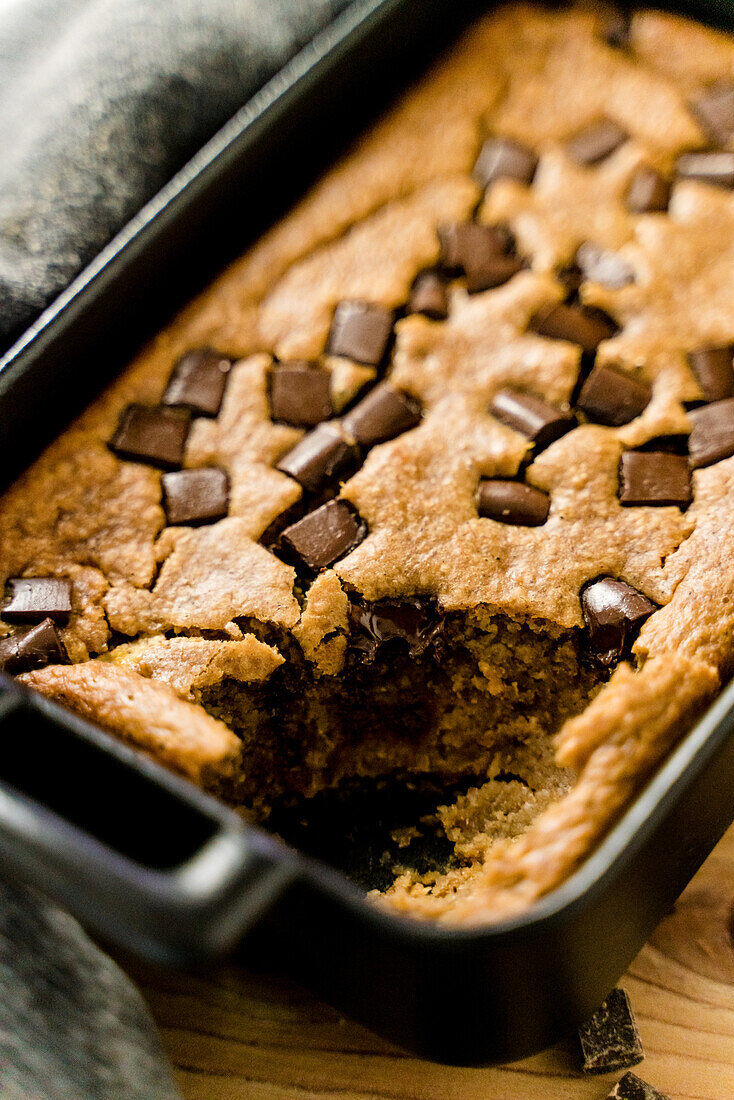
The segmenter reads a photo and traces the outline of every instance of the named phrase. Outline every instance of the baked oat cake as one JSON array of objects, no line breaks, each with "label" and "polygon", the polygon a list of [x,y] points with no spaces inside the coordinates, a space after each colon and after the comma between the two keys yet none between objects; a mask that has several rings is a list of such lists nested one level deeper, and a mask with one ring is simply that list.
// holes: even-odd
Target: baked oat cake
[{"label": "baked oat cake", "polygon": [[[640,10],[630,20],[601,11],[511,5],[481,20],[434,70],[294,210],[172,323],[0,501],[0,569],[7,588],[0,626],[0,664],[26,684],[102,725],[272,827],[354,784],[402,784],[415,815],[394,828],[380,904],[447,923],[478,922],[525,908],[576,868],[731,674],[734,657],[734,39],[672,15]],[[441,837],[442,859],[410,858],[425,833]]]}]

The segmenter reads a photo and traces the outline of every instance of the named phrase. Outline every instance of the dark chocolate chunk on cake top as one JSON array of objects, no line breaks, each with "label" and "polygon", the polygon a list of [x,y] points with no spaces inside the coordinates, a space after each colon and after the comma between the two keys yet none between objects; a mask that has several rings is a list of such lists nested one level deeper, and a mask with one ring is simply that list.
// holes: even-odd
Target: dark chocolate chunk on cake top
[{"label": "dark chocolate chunk on cake top", "polygon": [[345,433],[363,447],[368,447],[387,441],[417,425],[421,419],[421,407],[416,399],[398,389],[388,382],[380,384],[364,397],[341,421]]},{"label": "dark chocolate chunk on cake top", "polygon": [[649,166],[642,166],[634,173],[630,180],[625,197],[627,209],[632,213],[638,214],[662,212],[666,211],[670,200],[671,184],[661,173]]},{"label": "dark chocolate chunk on cake top", "polygon": [[613,120],[605,117],[601,119],[580,131],[566,142],[566,153],[578,164],[586,166],[593,166],[605,159],[627,140],[629,135],[626,130]]},{"label": "dark chocolate chunk on cake top", "polygon": [[326,423],[318,426],[309,433],[293,448],[277,462],[276,469],[291,476],[301,484],[303,488],[312,492],[318,492],[342,478],[357,461],[357,450],[354,444],[347,439],[340,424],[336,423]]},{"label": "dark chocolate chunk on cake top", "polygon": [[689,439],[689,450],[691,466],[695,469],[706,467],[734,455],[734,398],[727,398],[690,411],[688,415],[691,425],[691,433]]},{"label": "dark chocolate chunk on cake top", "polygon": [[192,415],[188,410],[158,406],[152,407],[132,403],[123,412],[116,430],[109,444],[111,450],[121,458],[145,463],[165,469],[174,469],[182,465]]},{"label": "dark chocolate chunk on cake top", "polygon": [[173,526],[180,525],[197,525],[213,522],[226,516],[228,508],[229,486],[227,474],[219,468],[188,469],[166,473],[162,478],[163,504],[168,524]]},{"label": "dark chocolate chunk on cake top", "polygon": [[479,485],[477,501],[479,516],[516,526],[540,526],[547,520],[550,504],[549,495],[534,487],[518,481],[500,479],[483,479]]},{"label": "dark chocolate chunk on cake top", "polygon": [[565,340],[569,342],[579,344],[586,353],[594,353],[601,342],[612,337],[618,331],[615,322],[606,314],[601,311],[571,303],[559,303],[551,307],[539,311],[532,316],[529,327],[539,335],[552,339]]},{"label": "dark chocolate chunk on cake top", "polygon": [[68,579],[45,577],[30,577],[26,578],[9,578],[6,583],[10,590],[10,599],[0,610],[0,617],[9,622],[37,622],[49,618],[56,622],[66,622],[71,612],[71,583]]},{"label": "dark chocolate chunk on cake top", "polygon": [[691,502],[692,496],[690,469],[687,458],[677,454],[662,452],[628,451],[622,454],[620,465],[620,502],[624,505],[676,505],[684,508]]},{"label": "dark chocolate chunk on cake top", "polygon": [[641,414],[649,403],[652,395],[651,387],[646,382],[632,377],[620,369],[606,364],[596,364],[582,386],[577,402],[578,407],[591,421],[614,427],[618,427],[631,421]]},{"label": "dark chocolate chunk on cake top", "polygon": [[537,450],[544,448],[576,426],[576,421],[572,414],[549,403],[535,395],[512,389],[502,389],[494,396],[490,408],[493,415],[503,423],[524,435],[534,443]]},{"label": "dark chocolate chunk on cake top", "polygon": [[511,179],[524,184],[531,184],[539,159],[530,148],[522,143],[506,137],[491,137],[484,142],[473,171],[474,178],[484,189],[497,179]]},{"label": "dark chocolate chunk on cake top", "polygon": [[232,361],[213,350],[205,348],[189,351],[179,359],[175,367],[162,400],[163,405],[188,408],[194,415],[208,416],[216,416],[220,409]]},{"label": "dark chocolate chunk on cake top", "polygon": [[281,543],[290,557],[310,571],[316,572],[329,566],[347,553],[366,537],[367,529],[352,507],[345,500],[331,500],[285,529],[281,536]]},{"label": "dark chocolate chunk on cake top", "polygon": [[606,668],[621,657],[643,623],[656,608],[655,604],[642,593],[627,583],[611,577],[601,577],[587,585],[582,592],[581,599],[583,616],[588,628],[590,649],[596,660]]},{"label": "dark chocolate chunk on cake top", "polygon": [[345,357],[366,365],[377,366],[382,362],[392,330],[394,319],[393,311],[379,304],[360,300],[343,300],[336,307],[327,343],[327,351],[332,355]]},{"label": "dark chocolate chunk on cake top", "polygon": [[269,384],[270,411],[272,419],[297,427],[313,427],[330,417],[333,412],[330,390],[331,374],[316,364],[305,361],[294,361],[274,365],[270,373]]},{"label": "dark chocolate chunk on cake top", "polygon": [[46,618],[41,623],[7,637],[0,639],[0,671],[15,675],[42,668],[50,664],[68,663],[68,656],[54,624],[50,618]]},{"label": "dark chocolate chunk on cake top", "polygon": [[408,313],[421,313],[433,320],[445,320],[448,315],[449,306],[448,291],[445,281],[437,271],[426,270],[418,275],[411,290],[408,305]]},{"label": "dark chocolate chunk on cake top", "polygon": [[687,353],[687,359],[693,373],[700,386],[706,401],[713,402],[734,396],[734,345],[721,345],[696,348]]}]

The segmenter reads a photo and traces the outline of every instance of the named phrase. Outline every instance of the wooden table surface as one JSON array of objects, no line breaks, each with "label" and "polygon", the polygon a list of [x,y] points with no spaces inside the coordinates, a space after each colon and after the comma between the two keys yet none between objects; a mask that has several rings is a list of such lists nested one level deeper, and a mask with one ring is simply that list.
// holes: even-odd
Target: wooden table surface
[{"label": "wooden table surface", "polygon": [[[440,1066],[410,1057],[340,1015],[305,991],[279,979],[250,975],[234,965],[203,978],[166,974],[138,968],[132,970],[154,1014],[186,1100],[366,1100],[380,1096],[392,1100],[604,1100],[619,1074],[593,1078],[580,1075],[574,1046],[571,1042],[516,1064],[488,1069],[465,1069]],[[629,969],[622,983],[630,994],[647,1056],[635,1072],[676,1100],[734,1100],[734,825]]]}]

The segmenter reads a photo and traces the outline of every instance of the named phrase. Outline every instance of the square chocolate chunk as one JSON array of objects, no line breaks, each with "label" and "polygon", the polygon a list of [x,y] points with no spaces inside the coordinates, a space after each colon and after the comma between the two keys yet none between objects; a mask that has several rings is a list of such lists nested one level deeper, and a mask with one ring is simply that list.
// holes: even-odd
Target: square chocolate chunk
[{"label": "square chocolate chunk", "polygon": [[312,427],[329,418],[333,412],[330,390],[331,376],[329,372],[315,364],[303,361],[295,361],[276,365],[271,369],[269,391],[271,419],[297,427]]},{"label": "square chocolate chunk", "polygon": [[730,345],[701,347],[690,351],[687,356],[689,365],[700,386],[706,401],[713,402],[734,396],[734,346]]},{"label": "square chocolate chunk", "polygon": [[563,340],[580,345],[584,352],[591,354],[595,352],[602,341],[609,339],[617,333],[617,325],[604,311],[569,303],[559,303],[533,315],[529,326],[531,330],[546,338]]},{"label": "square chocolate chunk", "polygon": [[580,165],[591,166],[595,165],[613,153],[622,144],[628,139],[629,135],[618,123],[609,118],[602,118],[579,132],[566,142],[566,151],[569,156]]},{"label": "square chocolate chunk", "polygon": [[162,400],[163,405],[188,408],[194,415],[215,416],[219,413],[232,361],[210,349],[198,349],[186,353],[177,362]]},{"label": "square chocolate chunk", "polygon": [[331,500],[284,530],[281,536],[281,543],[292,558],[312,572],[326,568],[354,548],[366,535],[366,527],[349,504],[342,500]]},{"label": "square chocolate chunk", "polygon": [[691,502],[692,494],[690,470],[687,458],[680,455],[662,452],[628,451],[622,454],[620,465],[620,503],[627,506],[640,505],[674,505],[685,507]]},{"label": "square chocolate chunk", "polygon": [[628,187],[625,198],[627,208],[631,213],[640,214],[666,211],[670,200],[671,188],[671,183],[657,171],[651,167],[643,166],[638,169],[631,178]]},{"label": "square chocolate chunk", "polygon": [[227,516],[229,488],[227,473],[217,468],[202,468],[176,471],[164,474],[162,478],[163,504],[168,524],[172,526],[187,525],[194,526],[213,522]]},{"label": "square chocolate chunk", "polygon": [[688,414],[691,425],[689,441],[690,464],[694,468],[702,468],[730,457],[734,454],[734,398],[729,398],[692,410]]},{"label": "square chocolate chunk", "polygon": [[503,423],[526,436],[535,444],[537,450],[542,449],[576,426],[576,421],[572,414],[561,409],[532,394],[510,389],[503,389],[496,394],[492,401],[490,409],[493,415]]},{"label": "square chocolate chunk", "polygon": [[121,458],[145,463],[165,469],[175,469],[182,464],[190,426],[191,414],[188,410],[130,404],[123,413],[115,433],[109,444],[111,450]]},{"label": "square chocolate chunk", "polygon": [[497,179],[511,179],[527,185],[531,183],[537,167],[538,159],[534,152],[524,144],[505,137],[494,137],[486,140],[483,145],[473,171],[473,176],[480,186],[486,188]]},{"label": "square chocolate chunk", "polygon": [[357,448],[345,435],[341,425],[332,422],[320,425],[310,432],[291,450],[278,461],[276,468],[294,478],[308,491],[318,492],[340,480],[356,463],[358,456]]},{"label": "square chocolate chunk", "polygon": [[627,993],[621,988],[615,988],[586,1023],[581,1026],[578,1033],[584,1059],[583,1072],[591,1074],[612,1072],[639,1064],[644,1056],[639,1035]]},{"label": "square chocolate chunk", "polygon": [[387,381],[377,386],[352,409],[342,420],[342,425],[346,433],[362,446],[369,447],[387,441],[417,425],[421,419],[421,408],[419,402],[414,398],[393,386]]},{"label": "square chocolate chunk", "polygon": [[43,577],[31,577],[27,578],[9,578],[7,583],[11,591],[11,598],[0,611],[0,617],[9,622],[39,622],[47,618],[60,622],[66,622],[71,612],[71,582],[67,579]]},{"label": "square chocolate chunk", "polygon": [[0,670],[10,675],[17,675],[53,664],[68,663],[68,656],[52,620],[48,618],[28,629],[16,632],[14,635],[0,639]]},{"label": "square chocolate chunk", "polygon": [[329,353],[336,356],[342,356],[367,365],[378,366],[384,358],[394,322],[394,311],[377,303],[355,300],[344,300],[337,305],[332,322],[327,345]]},{"label": "square chocolate chunk", "polygon": [[641,414],[649,403],[653,392],[650,385],[643,380],[634,378],[616,367],[605,364],[596,364],[583,385],[577,401],[578,406],[591,421],[614,427],[618,427],[631,421]]}]

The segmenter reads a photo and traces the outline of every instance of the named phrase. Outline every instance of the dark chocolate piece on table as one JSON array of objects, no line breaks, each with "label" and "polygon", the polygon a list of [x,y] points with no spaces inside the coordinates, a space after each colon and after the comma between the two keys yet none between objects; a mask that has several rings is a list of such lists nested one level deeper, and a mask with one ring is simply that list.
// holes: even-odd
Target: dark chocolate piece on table
[{"label": "dark chocolate piece on table", "polygon": [[631,177],[625,196],[626,207],[632,213],[641,214],[667,211],[672,187],[671,182],[655,169],[648,166],[641,166]]},{"label": "dark chocolate piece on table", "polygon": [[683,154],[678,159],[676,166],[678,176],[687,179],[697,180],[730,189],[734,187],[734,152],[717,151],[715,152],[699,152]]},{"label": "dark chocolate piece on table", "polygon": [[639,1064],[644,1056],[639,1034],[626,990],[618,987],[612,990],[592,1016],[579,1028],[578,1033],[584,1059],[583,1072],[592,1074],[612,1072]]},{"label": "dark chocolate piece on table", "polygon": [[580,345],[584,351],[590,354],[595,352],[601,342],[614,336],[618,330],[614,321],[603,311],[570,303],[560,303],[532,315],[529,328],[538,334],[547,338],[565,340]]},{"label": "dark chocolate piece on table", "polygon": [[154,407],[131,404],[123,412],[116,430],[109,444],[111,450],[120,458],[146,463],[165,469],[175,469],[182,464],[187,439],[190,427],[191,415],[188,410],[158,406]]},{"label": "dark chocolate piece on table", "polygon": [[607,1100],[672,1100],[669,1096],[661,1092],[631,1072],[627,1072],[616,1084],[608,1095]]},{"label": "dark chocolate piece on table", "polygon": [[692,494],[690,469],[687,457],[664,452],[627,451],[622,454],[620,465],[620,503],[627,506],[646,505],[674,505],[685,507],[691,502]]},{"label": "dark chocolate piece on table", "polygon": [[366,395],[342,420],[342,426],[346,434],[362,446],[369,447],[388,440],[416,426],[421,421],[421,406],[416,399],[396,388],[388,382],[383,382]]},{"label": "dark chocolate piece on table", "polygon": [[578,399],[577,404],[590,420],[609,426],[618,427],[631,421],[642,413],[651,399],[652,389],[648,383],[632,377],[614,366],[603,364],[596,364],[582,386]]},{"label": "dark chocolate piece on table", "polygon": [[289,555],[313,573],[327,567],[350,551],[366,537],[367,531],[365,524],[346,501],[340,499],[329,501],[284,530],[279,541]]},{"label": "dark chocolate piece on table", "polygon": [[26,578],[9,578],[7,583],[11,591],[10,601],[0,610],[0,617],[9,622],[39,622],[48,618],[56,622],[66,622],[71,612],[71,583],[68,579],[45,577],[30,577]]},{"label": "dark chocolate piece on table", "polygon": [[570,296],[576,295],[584,278],[583,273],[576,262],[573,261],[558,268],[555,273],[556,278],[564,287]]},{"label": "dark chocolate piece on table", "polygon": [[295,361],[274,365],[270,373],[269,384],[270,418],[298,427],[312,427],[329,418],[333,412],[330,392],[331,374],[314,363],[304,361]]},{"label": "dark chocolate piece on table", "polygon": [[350,627],[349,649],[364,663],[371,663],[382,649],[406,648],[412,658],[420,657],[439,642],[443,632],[443,617],[433,600],[417,597],[404,597],[396,599],[385,599],[371,603],[356,599],[351,599],[349,611]]},{"label": "dark chocolate piece on table", "polygon": [[629,135],[618,123],[609,118],[602,118],[579,132],[568,140],[565,146],[567,154],[578,164],[589,166],[595,165],[610,155],[628,139]]},{"label": "dark chocolate piece on table", "polygon": [[601,577],[587,585],[582,591],[581,600],[583,615],[588,628],[590,649],[599,663],[606,667],[622,656],[632,638],[649,615],[656,610],[656,605],[642,593],[627,583],[610,577]]},{"label": "dark chocolate piece on table", "polygon": [[690,104],[690,109],[705,132],[716,142],[723,145],[734,136],[734,81],[720,81],[711,85]]},{"label": "dark chocolate piece on table", "polygon": [[481,187],[486,188],[497,179],[506,178],[512,179],[524,184],[531,184],[538,162],[538,157],[528,146],[506,137],[491,137],[484,142],[473,170],[473,177]]},{"label": "dark chocolate piece on table", "polygon": [[68,657],[53,621],[49,618],[26,630],[20,631],[11,636],[0,639],[0,671],[15,675],[44,667],[50,664],[68,663]]},{"label": "dark chocolate piece on table", "polygon": [[495,394],[490,407],[491,413],[503,423],[529,438],[539,450],[547,446],[575,427],[577,422],[571,413],[557,407],[532,394],[512,389],[504,389]]},{"label": "dark chocolate piece on table", "polygon": [[394,311],[380,304],[359,300],[344,300],[339,302],[334,313],[327,344],[327,351],[332,355],[345,357],[366,365],[379,366],[385,354],[394,323]]},{"label": "dark chocolate piece on table", "polygon": [[179,359],[172,374],[162,400],[163,405],[187,408],[196,415],[215,416],[219,413],[232,360],[210,349],[205,348],[189,351]]},{"label": "dark chocolate piece on table", "polygon": [[336,423],[325,423],[316,427],[277,462],[276,469],[294,478],[308,491],[317,492],[336,481],[356,464],[358,457],[357,448],[346,438],[340,425]]},{"label": "dark chocolate piece on table", "polygon": [[488,226],[473,222],[451,224],[439,227],[439,237],[442,248],[442,261],[449,270],[459,269],[465,273],[468,290],[472,293],[494,288],[506,282],[524,266],[520,258],[508,254],[513,244],[512,234],[502,225]]},{"label": "dark chocolate piece on table", "polygon": [[536,488],[521,482],[501,479],[483,479],[478,486],[477,507],[480,516],[508,524],[520,526],[539,526],[545,523],[549,514],[550,500],[546,493]]},{"label": "dark chocolate piece on table", "polygon": [[445,320],[448,315],[449,305],[448,292],[445,281],[436,271],[426,270],[418,275],[411,290],[407,309],[409,313],[421,313],[433,320]]},{"label": "dark chocolate piece on table", "polygon": [[226,472],[213,466],[197,469],[188,469],[166,473],[162,476],[163,505],[168,525],[172,526],[183,525],[199,525],[213,522],[227,516],[229,496],[229,482]]},{"label": "dark chocolate piece on table", "polygon": [[579,246],[576,256],[576,261],[585,278],[609,288],[617,289],[625,286],[635,281],[635,274],[633,268],[614,251],[604,249],[592,242],[588,241]]},{"label": "dark chocolate piece on table", "polygon": [[690,411],[688,415],[691,425],[691,433],[689,439],[690,464],[694,468],[703,468],[734,455],[734,398],[720,400]]},{"label": "dark chocolate piece on table", "polygon": [[734,396],[734,345],[702,347],[695,349],[687,354],[688,363],[701,388],[706,401],[713,402]]}]

